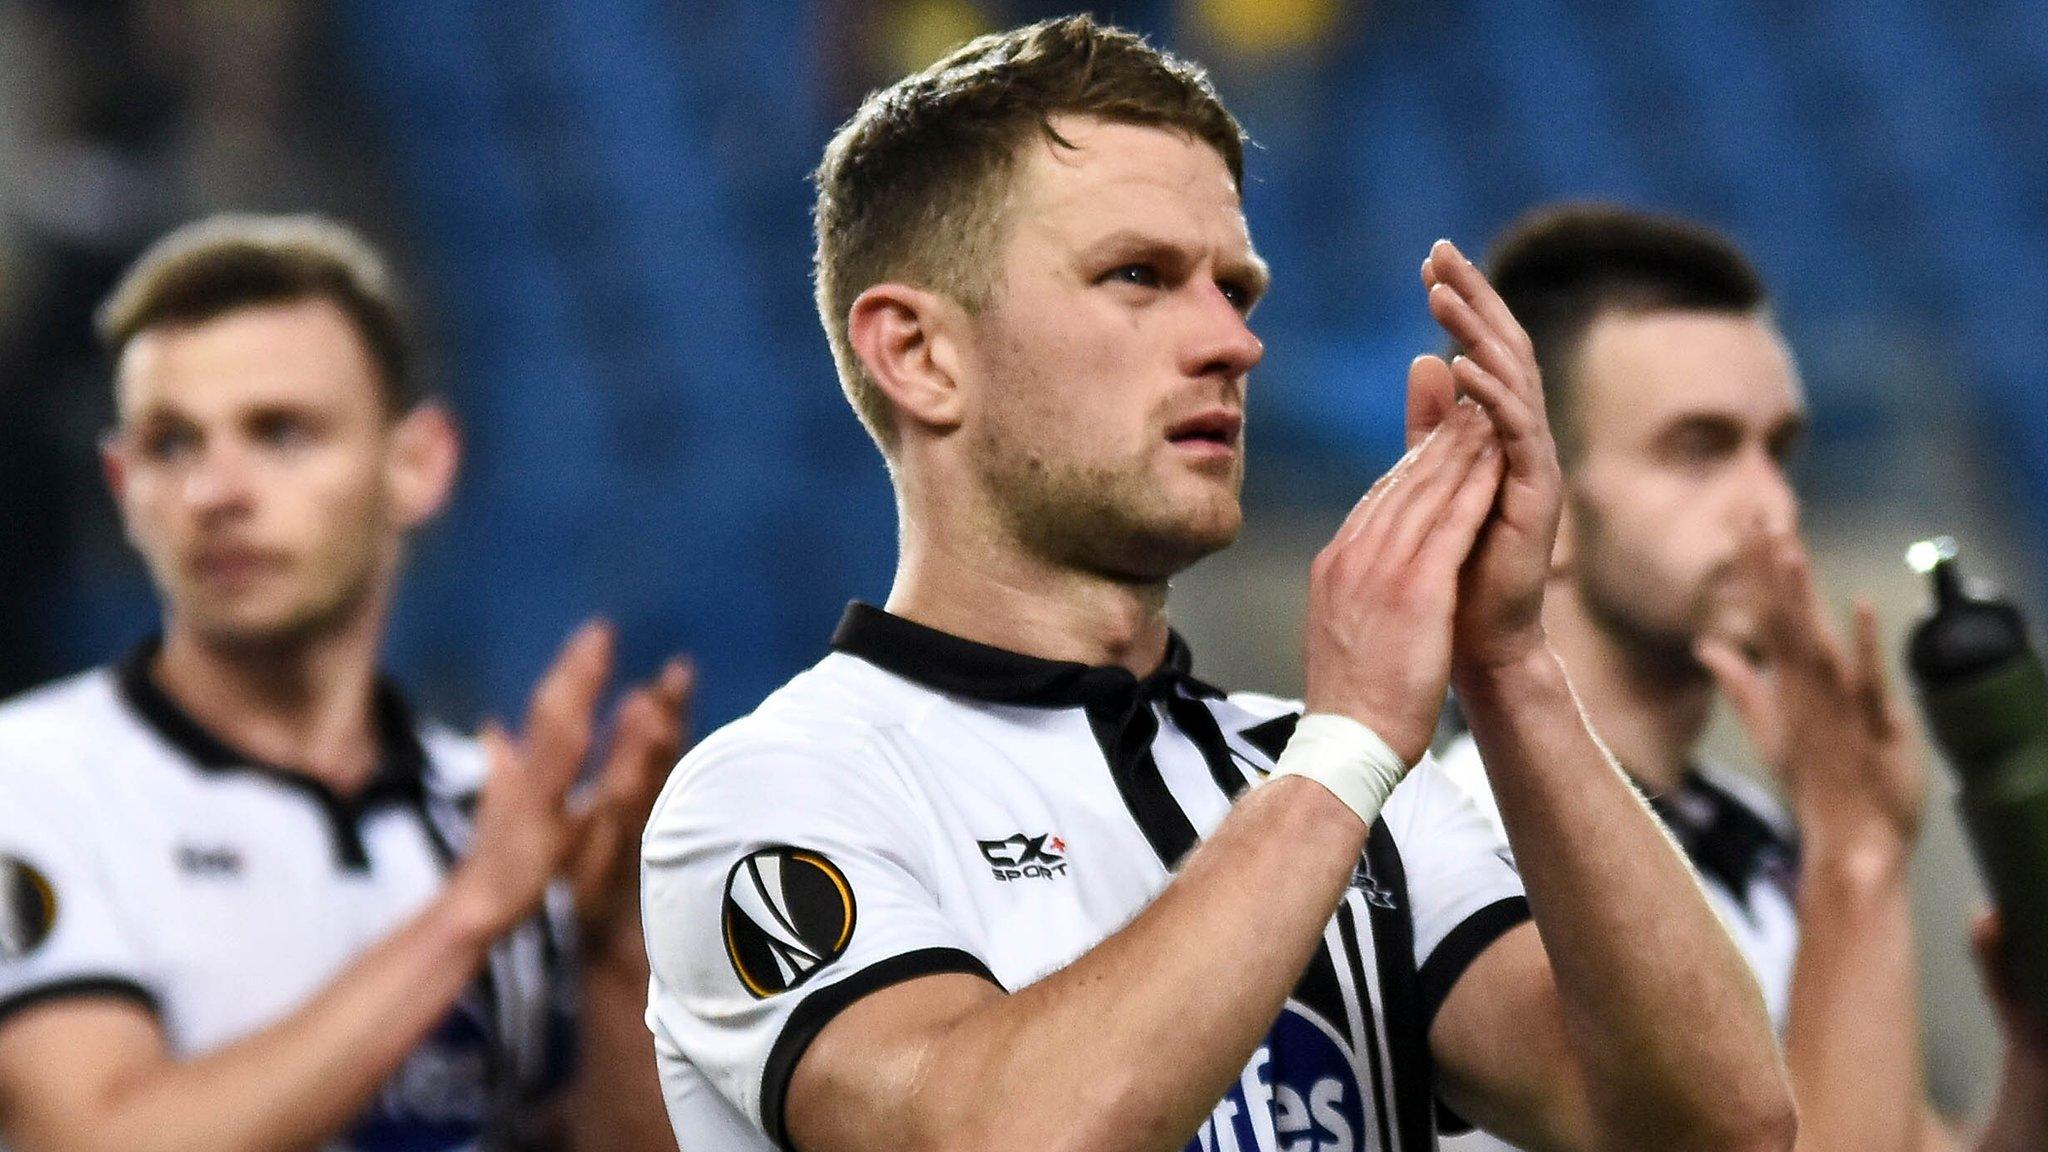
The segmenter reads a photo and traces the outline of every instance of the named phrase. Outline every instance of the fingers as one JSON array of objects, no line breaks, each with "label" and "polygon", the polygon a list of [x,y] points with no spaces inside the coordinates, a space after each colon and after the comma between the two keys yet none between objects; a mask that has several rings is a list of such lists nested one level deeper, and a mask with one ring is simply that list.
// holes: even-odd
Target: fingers
[{"label": "fingers", "polygon": [[[1494,422],[1506,453],[1510,474],[1527,481],[1556,471],[1555,454],[1533,349],[1523,329],[1479,270],[1448,241],[1439,241],[1423,264],[1422,275],[1432,316],[1466,351],[1448,364],[1457,390],[1480,404]],[[1414,422],[1413,376],[1411,372],[1410,423]]]},{"label": "fingers", "polygon": [[1427,303],[1433,318],[1464,349],[1465,355],[1502,380],[1520,382],[1530,375],[1529,369],[1506,345],[1497,331],[1481,317],[1471,303],[1446,284],[1440,283],[1427,294]]},{"label": "fingers", "polygon": [[1532,386],[1537,378],[1533,346],[1524,330],[1481,271],[1449,240],[1439,240],[1433,245],[1423,267],[1423,280],[1431,298],[1434,313],[1439,284],[1464,301],[1480,325],[1475,332],[1476,342],[1470,342],[1456,331],[1451,334],[1476,355],[1489,339],[1511,358],[1512,365],[1488,366],[1505,378],[1525,372]]},{"label": "fingers", "polygon": [[1390,492],[1406,487],[1417,470],[1437,467],[1457,435],[1454,427],[1478,414],[1467,404],[1462,411],[1454,405],[1453,411],[1416,445],[1408,450],[1388,471],[1377,480],[1347,515],[1346,519],[1333,538],[1332,545],[1347,545],[1360,534],[1385,502]]},{"label": "fingers", "polygon": [[1417,451],[1414,462],[1398,480],[1382,490],[1355,533],[1344,545],[1349,549],[1364,552],[1380,563],[1399,565],[1409,563],[1436,526],[1470,472],[1496,441],[1490,426],[1480,411],[1469,405],[1456,409]]},{"label": "fingers", "polygon": [[1489,440],[1474,464],[1460,481],[1446,509],[1435,521],[1419,550],[1417,564],[1422,571],[1457,570],[1472,552],[1493,508],[1503,476],[1502,459]]},{"label": "fingers", "polygon": [[1452,370],[1462,390],[1485,410],[1500,438],[1510,467],[1517,475],[1528,476],[1553,466],[1555,457],[1545,422],[1512,388],[1468,357],[1460,356],[1452,360]]},{"label": "fingers", "polygon": [[1860,706],[1871,731],[1883,739],[1898,735],[1904,720],[1891,689],[1889,676],[1884,657],[1875,607],[1866,599],[1859,597],[1854,608],[1854,657],[1853,674]]},{"label": "fingers", "polygon": [[1425,355],[1416,357],[1409,369],[1406,414],[1406,447],[1413,449],[1450,414],[1457,402],[1457,385],[1449,365],[1439,356]]},{"label": "fingers", "polygon": [[684,710],[694,686],[694,669],[687,660],[671,659],[655,679],[635,689],[619,706],[612,743],[604,772],[605,788],[628,803],[651,797],[654,787],[680,757],[684,739]]},{"label": "fingers", "polygon": [[1780,716],[1776,697],[1768,676],[1758,668],[1734,645],[1722,639],[1704,637],[1695,642],[1694,655],[1711,675],[1735,711],[1739,721],[1764,760],[1775,769],[1782,767]]},{"label": "fingers", "polygon": [[599,620],[581,626],[570,638],[532,693],[524,738],[526,764],[553,794],[565,793],[580,770],[591,741],[594,713],[610,674],[614,645],[612,628]]}]

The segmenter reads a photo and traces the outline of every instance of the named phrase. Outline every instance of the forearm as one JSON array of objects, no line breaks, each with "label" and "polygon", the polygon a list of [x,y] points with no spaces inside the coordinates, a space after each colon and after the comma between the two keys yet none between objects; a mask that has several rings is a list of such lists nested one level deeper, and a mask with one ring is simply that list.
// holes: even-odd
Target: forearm
[{"label": "forearm", "polygon": [[212,1054],[164,1065],[117,1091],[73,1148],[86,1152],[277,1152],[317,1147],[342,1131],[363,1112],[377,1090],[446,1014],[476,973],[492,935],[450,894],[445,892],[420,915],[355,962],[308,1004],[274,1025]]},{"label": "forearm", "polygon": [[[1356,865],[1367,829],[1350,810],[1317,783],[1284,777],[1249,793],[1144,913],[1063,969],[1007,997],[989,997],[904,1061],[905,1072],[889,1086],[862,1085],[845,1095],[813,1091],[809,1106],[791,1109],[799,1146],[811,1149],[877,1147],[917,1149],[1013,1148],[1166,1151],[1183,1147],[1241,1072],[1311,957]],[[891,1101],[887,1114],[838,1106],[847,1098]],[[864,1066],[851,1075],[893,1075]]]},{"label": "forearm", "polygon": [[649,972],[637,915],[628,927],[615,932],[609,944],[587,949],[582,967],[579,1072],[571,1094],[570,1141],[576,1152],[675,1152],[677,1145],[664,1105],[651,1035],[645,1021]]},{"label": "forearm", "polygon": [[1907,881],[1907,849],[1895,840],[1855,842],[1822,835],[1808,838],[1799,898],[1800,946],[1793,973],[1785,1057],[1801,1109],[1800,1149],[1812,1151],[1914,1149],[1926,1109]]},{"label": "forearm", "polygon": [[1567,1034],[1573,1039],[1600,1147],[1737,1148],[1783,1145],[1791,1123],[1783,1075],[1759,991],[1742,957],[1704,899],[1689,865],[1588,728],[1559,663],[1547,648],[1515,666],[1457,677],[1458,691],[1488,772],[1554,973]]}]

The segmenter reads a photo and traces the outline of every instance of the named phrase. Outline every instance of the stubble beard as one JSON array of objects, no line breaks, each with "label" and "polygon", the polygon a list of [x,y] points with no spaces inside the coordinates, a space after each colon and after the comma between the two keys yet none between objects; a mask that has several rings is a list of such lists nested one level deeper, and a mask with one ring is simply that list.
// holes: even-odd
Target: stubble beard
[{"label": "stubble beard", "polygon": [[1198,511],[1177,504],[1139,459],[1104,465],[1073,465],[992,436],[979,445],[983,484],[1007,534],[1034,555],[1057,566],[1131,583],[1160,583],[1234,541],[1242,519],[1237,500],[1238,478],[1232,477],[1227,501],[1220,493]]},{"label": "stubble beard", "polygon": [[179,623],[210,649],[251,658],[273,659],[290,655],[354,628],[378,601],[380,564],[374,550],[303,561],[326,568],[316,579],[308,580],[286,575],[300,586],[292,590],[286,605],[262,613],[238,612],[233,605],[209,604],[201,596],[179,613]]},{"label": "stubble beard", "polygon": [[1694,653],[1695,642],[1706,631],[1715,610],[1716,578],[1711,575],[1690,592],[1686,605],[1678,613],[1662,614],[1644,608],[1656,599],[1642,594],[1641,582],[1630,575],[1642,568],[1610,545],[1592,509],[1578,508],[1581,529],[1579,599],[1589,618],[1622,654],[1636,672],[1670,684],[1689,685],[1709,681],[1712,676]]}]

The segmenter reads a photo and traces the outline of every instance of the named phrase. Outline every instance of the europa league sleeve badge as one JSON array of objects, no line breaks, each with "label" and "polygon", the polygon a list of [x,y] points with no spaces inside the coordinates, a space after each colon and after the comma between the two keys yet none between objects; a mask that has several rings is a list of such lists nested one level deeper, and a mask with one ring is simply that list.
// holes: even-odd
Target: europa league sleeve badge
[{"label": "europa league sleeve badge", "polygon": [[31,954],[48,938],[56,923],[57,903],[55,891],[47,876],[32,865],[16,857],[0,854],[0,962],[20,960]]},{"label": "europa league sleeve badge", "polygon": [[749,993],[758,999],[796,988],[844,951],[853,934],[856,917],[854,893],[840,869],[819,853],[790,846],[756,851],[740,861],[727,876],[722,912],[725,946],[734,971]]}]

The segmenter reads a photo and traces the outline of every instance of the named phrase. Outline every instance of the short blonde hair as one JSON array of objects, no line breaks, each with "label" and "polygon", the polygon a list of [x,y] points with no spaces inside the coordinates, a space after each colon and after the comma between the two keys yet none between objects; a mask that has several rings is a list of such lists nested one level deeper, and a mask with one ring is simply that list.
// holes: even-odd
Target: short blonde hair
[{"label": "short blonde hair", "polygon": [[381,256],[356,232],[330,219],[312,215],[272,216],[220,214],[185,225],[158,241],[132,265],[97,312],[96,325],[102,343],[116,359],[134,337],[159,326],[201,323],[247,307],[320,299],[334,304],[355,328],[379,373],[381,396],[387,411],[396,414],[411,408],[422,397],[414,377],[410,319],[395,282]]},{"label": "short blonde hair", "polygon": [[1057,146],[1069,146],[1051,124],[1056,115],[1089,115],[1112,121],[1180,130],[1214,148],[1241,185],[1244,134],[1199,66],[1155,49],[1133,34],[1077,15],[971,40],[929,67],[869,96],[831,140],[817,171],[815,298],[848,400],[885,454],[895,446],[895,427],[889,405],[851,348],[847,323],[853,300],[875,284],[899,280],[942,294],[975,312],[985,305],[998,261],[1008,186],[1021,147],[1035,131]]}]

